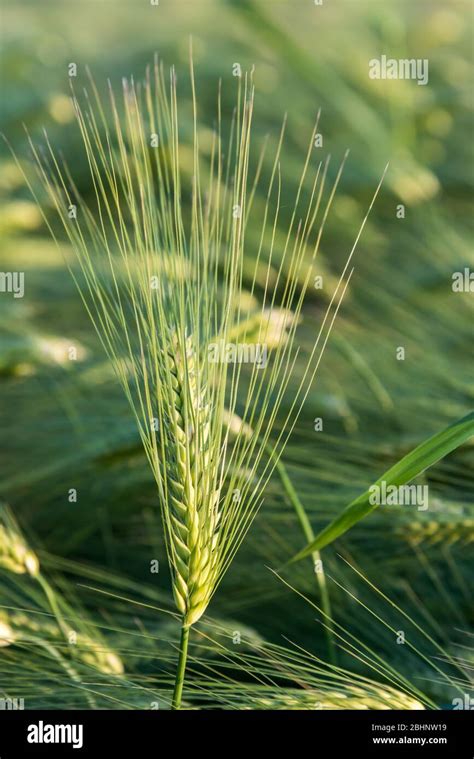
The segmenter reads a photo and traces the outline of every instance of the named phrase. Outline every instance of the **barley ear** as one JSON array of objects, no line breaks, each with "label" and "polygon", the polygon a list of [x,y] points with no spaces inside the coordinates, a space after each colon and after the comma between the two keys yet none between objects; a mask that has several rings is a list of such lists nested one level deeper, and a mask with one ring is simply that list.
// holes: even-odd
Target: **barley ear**
[{"label": "barley ear", "polygon": [[212,595],[216,570],[216,555],[214,549],[217,541],[219,490],[213,487],[206,471],[211,463],[212,451],[210,430],[211,406],[205,388],[198,388],[196,359],[189,339],[182,357],[172,350],[168,352],[172,394],[172,402],[169,406],[169,417],[166,433],[166,449],[172,463],[164,473],[168,486],[168,501],[164,508],[170,546],[171,561],[173,569],[173,591],[177,608],[183,616],[183,623],[187,628],[197,622],[206,609]]}]

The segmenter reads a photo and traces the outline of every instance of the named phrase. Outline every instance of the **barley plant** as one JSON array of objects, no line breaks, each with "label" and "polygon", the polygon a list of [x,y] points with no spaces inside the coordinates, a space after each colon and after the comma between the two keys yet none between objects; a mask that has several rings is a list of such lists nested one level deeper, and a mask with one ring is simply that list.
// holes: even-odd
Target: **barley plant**
[{"label": "barley plant", "polygon": [[[282,172],[280,168],[286,120],[278,132],[268,177],[263,170],[265,146],[260,153],[253,151],[251,138],[255,91],[251,75],[239,77],[233,118],[222,113],[221,84],[218,89],[215,124],[206,151],[202,151],[192,56],[189,83],[192,95],[192,134],[183,136],[180,129],[177,74],[156,60],[142,81],[124,80],[120,95],[110,83],[105,98],[91,76],[83,94],[72,97],[95,199],[88,207],[79,195],[71,171],[56,153],[47,136],[42,147],[29,140],[45,196],[28,180],[55,240],[62,238],[58,218],[76,256],[68,262],[85,306],[131,406],[157,486],[176,607],[181,620],[181,640],[172,707],[180,708],[190,628],[202,617],[262,503],[265,486],[279,460],[315,374],[351,276],[352,249],[303,362],[298,364],[295,391],[287,398],[287,388],[299,353],[297,333],[305,294],[315,275],[315,258],[344,163],[329,187],[328,162],[316,162],[313,147],[317,121],[301,164],[301,174],[284,238],[277,231],[281,222]],[[255,189],[264,183],[265,207],[254,209]],[[248,361],[238,351],[252,347],[261,351]],[[250,221],[260,229],[256,239],[246,240]]]},{"label": "barley plant", "polygon": [[[30,547],[11,511],[4,503],[0,502],[0,568],[8,574],[29,576],[41,589],[48,615],[44,613],[36,617],[21,610],[13,611],[8,607],[0,608],[0,646],[5,647],[14,643],[19,643],[23,645],[32,644],[46,650],[58,662],[72,680],[76,682],[81,680],[68,658],[73,658],[102,673],[116,675],[123,675],[124,669],[119,656],[110,649],[90,624],[73,609],[47,578],[44,574],[37,554]],[[88,696],[87,705],[94,707],[93,703]],[[61,651],[61,647],[67,652],[66,657]]]}]

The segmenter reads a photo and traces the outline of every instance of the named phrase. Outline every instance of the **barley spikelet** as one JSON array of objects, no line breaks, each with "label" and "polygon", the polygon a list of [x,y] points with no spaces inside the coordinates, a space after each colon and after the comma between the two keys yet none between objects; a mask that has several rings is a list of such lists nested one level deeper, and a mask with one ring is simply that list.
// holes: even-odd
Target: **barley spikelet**
[{"label": "barley spikelet", "polygon": [[23,574],[27,573],[33,577],[37,577],[39,573],[39,562],[37,557],[33,551],[27,546],[17,527],[13,516],[7,507],[0,503],[0,567],[16,574]]},{"label": "barley spikelet", "polygon": [[74,652],[77,658],[84,663],[98,670],[104,674],[119,675],[124,674],[124,667],[122,662],[118,655],[101,642],[83,634],[81,634]]},{"label": "barley spikelet", "polygon": [[[47,644],[52,644],[63,652],[65,646],[63,633],[57,625],[40,615],[29,616],[23,612],[12,612],[0,611],[0,646],[7,646],[16,642],[29,642]],[[75,644],[67,643],[67,650],[73,658],[105,674],[121,675],[124,671],[124,666],[119,656],[108,646],[102,640],[96,639],[80,631]]]},{"label": "barley spikelet", "polygon": [[168,410],[169,418],[166,425],[166,452],[172,459],[173,464],[167,467],[165,475],[169,490],[168,495],[169,512],[167,522],[173,568],[173,592],[178,609],[183,615],[186,625],[191,625],[199,619],[208,605],[214,585],[214,579],[217,568],[215,551],[219,518],[219,490],[213,486],[208,473],[212,468],[210,438],[211,405],[204,388],[198,388],[194,350],[188,338],[182,356],[176,351],[168,350],[173,401]]},{"label": "barley spikelet", "polygon": [[2,617],[0,619],[0,647],[5,647],[11,644],[15,641],[16,637],[14,632],[11,626],[9,625],[7,620]]},{"label": "barley spikelet", "polygon": [[421,702],[408,695],[393,688],[387,688],[381,686],[366,689],[354,687],[344,691],[322,689],[321,691],[305,691],[290,689],[253,699],[251,709],[286,710],[421,710],[425,709]]},{"label": "barley spikelet", "polygon": [[30,635],[39,635],[47,639],[61,638],[61,634],[57,625],[50,622],[41,615],[30,616],[22,612],[10,612],[2,611],[0,614],[0,621],[14,630],[15,639]]},{"label": "barley spikelet", "polygon": [[469,545],[474,542],[474,519],[462,519],[457,521],[442,521],[410,522],[400,527],[397,531],[406,541],[415,546],[423,544],[430,546],[436,545],[441,543],[447,545],[459,544],[461,546]]}]

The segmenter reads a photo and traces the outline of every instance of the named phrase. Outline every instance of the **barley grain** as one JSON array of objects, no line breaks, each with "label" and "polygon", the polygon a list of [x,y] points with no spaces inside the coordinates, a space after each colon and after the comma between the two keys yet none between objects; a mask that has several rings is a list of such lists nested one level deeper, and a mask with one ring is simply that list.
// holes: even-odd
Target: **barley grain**
[{"label": "barley grain", "polygon": [[28,547],[17,528],[16,523],[11,513],[4,505],[0,504],[0,567],[17,574],[22,574],[27,573],[33,577],[37,577],[39,573],[39,560],[33,551]]}]

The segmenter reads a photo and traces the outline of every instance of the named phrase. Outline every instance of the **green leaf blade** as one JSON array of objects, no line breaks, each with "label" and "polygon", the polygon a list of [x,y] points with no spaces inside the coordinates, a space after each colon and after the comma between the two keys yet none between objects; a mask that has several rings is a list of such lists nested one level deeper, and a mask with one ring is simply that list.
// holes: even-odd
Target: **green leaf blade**
[{"label": "green leaf blade", "polygon": [[363,518],[376,509],[378,505],[370,503],[371,488],[385,482],[387,486],[394,485],[398,487],[407,483],[450,453],[468,440],[474,435],[474,411],[467,415],[422,443],[388,470],[361,495],[349,504],[338,517],[319,533],[313,541],[292,558],[292,563],[306,557],[316,550],[320,550],[331,543],[338,537],[346,532]]}]

